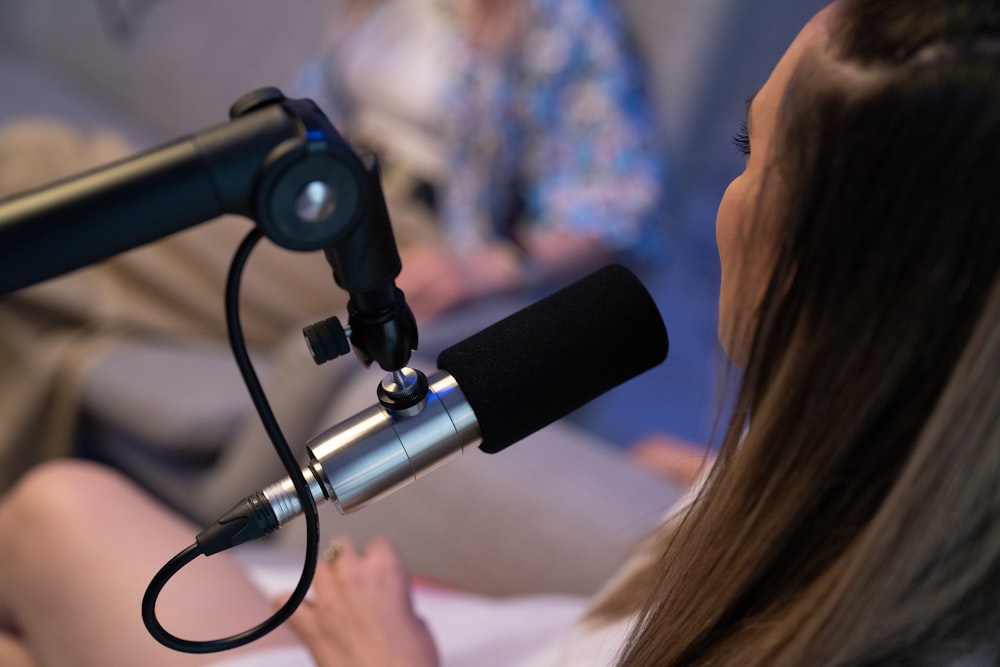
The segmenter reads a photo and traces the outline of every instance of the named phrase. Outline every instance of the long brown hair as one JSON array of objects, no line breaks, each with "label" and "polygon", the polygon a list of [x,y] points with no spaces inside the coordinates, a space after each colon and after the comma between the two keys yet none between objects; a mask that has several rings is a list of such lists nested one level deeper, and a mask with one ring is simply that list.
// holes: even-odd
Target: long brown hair
[{"label": "long brown hair", "polygon": [[[836,9],[831,36],[836,64],[805,57],[788,88],[782,109],[783,129],[772,175],[788,194],[773,241],[780,253],[756,321],[752,350],[717,462],[701,495],[677,526],[665,529],[656,542],[652,567],[638,581],[648,592],[620,664],[632,666],[937,664],[961,656],[1000,656],[1000,381],[1000,64],[998,3],[972,0],[843,0]],[[838,75],[838,68],[861,76]]]}]

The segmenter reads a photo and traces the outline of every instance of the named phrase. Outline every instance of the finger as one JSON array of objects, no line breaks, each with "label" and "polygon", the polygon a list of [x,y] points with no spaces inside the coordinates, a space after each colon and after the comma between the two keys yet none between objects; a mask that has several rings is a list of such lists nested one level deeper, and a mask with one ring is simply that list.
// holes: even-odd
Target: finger
[{"label": "finger", "polygon": [[406,570],[402,560],[398,552],[390,540],[384,537],[379,537],[374,539],[369,543],[366,554],[366,559],[373,567],[377,567],[383,570],[399,574],[405,575]]},{"label": "finger", "polygon": [[332,565],[345,560],[356,560],[360,558],[360,554],[357,546],[352,539],[346,536],[339,536],[330,540],[321,552],[322,559],[327,565]]},{"label": "finger", "polygon": [[289,619],[289,625],[293,631],[307,647],[318,665],[332,665],[342,661],[337,661],[338,649],[338,637],[330,634],[323,625],[323,618],[312,603],[304,601]]},{"label": "finger", "polygon": [[331,540],[320,550],[320,558],[325,562],[329,563],[335,561],[341,552],[341,548],[335,540]]},{"label": "finger", "polygon": [[355,542],[347,536],[339,536],[332,539],[324,549],[326,557],[315,572],[313,589],[316,595],[318,604],[324,608],[331,605],[342,606],[338,601],[347,594],[345,586],[357,579],[363,568],[362,556]]},{"label": "finger", "polygon": [[288,621],[290,626],[302,639],[308,643],[310,639],[319,635],[320,633],[318,618],[315,607],[311,602],[304,600],[289,618]]},{"label": "finger", "polygon": [[392,595],[398,600],[406,600],[405,608],[409,608],[411,603],[410,592],[410,577],[402,558],[391,541],[385,538],[377,538],[369,544],[367,555],[368,563],[373,570],[377,572],[376,582],[378,586]]}]

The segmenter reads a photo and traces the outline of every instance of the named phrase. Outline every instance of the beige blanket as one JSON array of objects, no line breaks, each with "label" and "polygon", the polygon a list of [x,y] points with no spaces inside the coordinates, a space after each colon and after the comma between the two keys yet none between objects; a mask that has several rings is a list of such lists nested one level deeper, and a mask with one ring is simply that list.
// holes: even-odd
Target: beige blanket
[{"label": "beige blanket", "polygon": [[[80,382],[94,356],[121,338],[147,337],[226,340],[223,300],[226,273],[234,251],[253,223],[232,215],[203,224],[169,238],[62,277],[20,291],[0,300],[0,489],[6,488],[21,472],[38,461],[71,453],[78,419]],[[328,266],[320,253],[293,253],[265,241],[257,246],[247,265],[242,290],[241,316],[248,343],[258,349],[269,349],[307,322],[343,313],[347,297],[335,284]],[[28,119],[0,127],[0,199],[133,153],[127,143],[112,132],[83,132],[53,119]],[[408,217],[415,226],[427,224]]]}]

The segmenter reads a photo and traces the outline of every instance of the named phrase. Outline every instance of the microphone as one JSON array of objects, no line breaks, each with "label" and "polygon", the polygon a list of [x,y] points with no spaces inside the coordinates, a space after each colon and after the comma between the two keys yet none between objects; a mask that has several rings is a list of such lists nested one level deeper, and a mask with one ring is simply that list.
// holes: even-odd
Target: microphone
[{"label": "microphone", "polygon": [[[413,482],[477,445],[486,453],[496,453],[561,418],[602,394],[664,361],[668,351],[668,335],[656,304],[639,279],[622,265],[609,265],[443,351],[437,359],[438,371],[428,378],[408,367],[385,378],[381,387],[427,382],[426,398],[418,404],[395,410],[380,402],[319,435],[307,444],[310,461],[301,471],[316,503],[332,502],[342,514],[349,514]],[[301,503],[289,476],[241,500],[226,514],[196,537],[203,555],[210,555],[272,532],[302,513]]]}]

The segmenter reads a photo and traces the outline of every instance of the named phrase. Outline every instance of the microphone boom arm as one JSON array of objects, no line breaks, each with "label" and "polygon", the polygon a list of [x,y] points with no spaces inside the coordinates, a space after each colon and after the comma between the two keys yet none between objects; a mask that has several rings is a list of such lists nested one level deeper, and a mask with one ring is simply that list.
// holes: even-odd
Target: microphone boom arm
[{"label": "microphone boom arm", "polygon": [[390,372],[404,367],[417,343],[416,322],[394,280],[402,268],[383,197],[377,160],[350,147],[316,105],[311,100],[290,100],[275,88],[263,88],[243,96],[230,108],[230,121],[115,163],[0,202],[0,296],[103,260],[228,213],[250,217],[273,243],[294,251],[323,250],[333,270],[335,282],[349,293],[351,340],[362,363],[376,362]]}]

